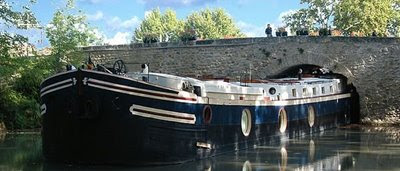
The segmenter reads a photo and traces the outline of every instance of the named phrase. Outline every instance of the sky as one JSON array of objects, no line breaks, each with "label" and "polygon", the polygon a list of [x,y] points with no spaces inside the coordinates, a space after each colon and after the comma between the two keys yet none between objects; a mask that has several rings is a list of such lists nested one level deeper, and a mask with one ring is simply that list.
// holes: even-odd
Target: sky
[{"label": "sky", "polygon": [[[281,16],[290,12],[301,8],[300,0],[75,0],[77,8],[82,10],[87,16],[87,20],[91,26],[95,28],[97,34],[103,36],[105,43],[112,44],[124,44],[129,43],[132,39],[134,29],[139,26],[145,15],[149,11],[155,8],[159,8],[162,12],[169,8],[175,10],[179,19],[184,19],[192,12],[208,8],[222,8],[232,17],[236,24],[247,37],[258,37],[265,36],[264,29],[269,22],[274,29],[279,26],[283,26]],[[32,10],[42,26],[46,26],[52,18],[55,10],[64,6],[65,1],[61,0],[36,0],[36,3],[31,6]],[[39,47],[43,47],[48,46],[48,42],[43,31],[35,30],[30,30],[23,33],[29,37],[31,42]]]}]

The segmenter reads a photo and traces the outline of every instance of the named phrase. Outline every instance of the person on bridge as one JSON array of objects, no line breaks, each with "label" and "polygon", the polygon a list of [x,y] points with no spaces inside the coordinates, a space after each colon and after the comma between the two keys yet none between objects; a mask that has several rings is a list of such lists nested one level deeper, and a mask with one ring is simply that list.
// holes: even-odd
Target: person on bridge
[{"label": "person on bridge", "polygon": [[267,24],[267,28],[265,29],[265,33],[267,36],[268,37],[272,37],[272,29],[270,25],[271,24]]}]

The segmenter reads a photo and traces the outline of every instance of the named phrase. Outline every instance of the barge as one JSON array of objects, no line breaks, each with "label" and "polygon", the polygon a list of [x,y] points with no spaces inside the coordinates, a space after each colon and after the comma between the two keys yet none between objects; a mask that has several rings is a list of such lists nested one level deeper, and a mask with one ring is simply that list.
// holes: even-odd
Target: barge
[{"label": "barge", "polygon": [[123,61],[118,61],[112,70],[100,65],[93,69],[74,69],[54,75],[42,82],[40,92],[43,123],[42,135],[43,141],[43,153],[46,160],[71,163],[153,165],[158,164],[175,164],[214,156],[219,154],[266,144],[278,137],[299,136],[350,123],[351,101],[351,94],[344,79],[322,76],[287,78],[233,82],[221,80],[203,80],[166,74],[148,72],[148,67],[144,63],[142,72],[125,72]]}]

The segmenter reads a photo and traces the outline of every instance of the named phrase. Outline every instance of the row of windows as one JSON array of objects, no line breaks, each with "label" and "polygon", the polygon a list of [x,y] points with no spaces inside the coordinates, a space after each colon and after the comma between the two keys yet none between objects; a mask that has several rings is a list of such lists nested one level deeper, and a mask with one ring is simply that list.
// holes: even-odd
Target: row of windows
[{"label": "row of windows", "polygon": [[[303,92],[302,95],[304,96],[308,96],[310,95],[307,88],[303,88]],[[297,97],[297,91],[296,89],[292,89],[292,95],[293,97]],[[312,95],[317,95],[317,89],[318,88],[314,87],[312,89]],[[326,93],[325,91],[325,87],[321,87],[321,94],[325,94]],[[330,93],[333,93],[333,87],[332,84],[329,88]]]}]

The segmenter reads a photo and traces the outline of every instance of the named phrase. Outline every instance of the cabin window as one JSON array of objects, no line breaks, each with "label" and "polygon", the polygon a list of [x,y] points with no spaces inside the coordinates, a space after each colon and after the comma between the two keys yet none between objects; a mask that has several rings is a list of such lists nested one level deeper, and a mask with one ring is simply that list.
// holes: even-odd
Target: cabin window
[{"label": "cabin window", "polygon": [[330,86],[330,93],[333,93],[333,86]]},{"label": "cabin window", "polygon": [[321,87],[321,93],[324,94],[325,94],[325,87]]},{"label": "cabin window", "polygon": [[313,95],[316,95],[317,94],[316,89],[316,87],[313,87],[312,92],[313,90]]},{"label": "cabin window", "polygon": [[292,96],[295,97],[296,97],[297,94],[296,89],[292,89]]},{"label": "cabin window", "polygon": [[199,86],[193,86],[194,88],[194,94],[198,95],[196,96],[201,96],[201,87]]},{"label": "cabin window", "polygon": [[308,95],[307,88],[303,88],[303,96],[307,96]]},{"label": "cabin window", "polygon": [[249,109],[245,109],[242,111],[241,122],[241,126],[242,132],[244,136],[248,136],[250,134],[252,123],[251,113]]}]

